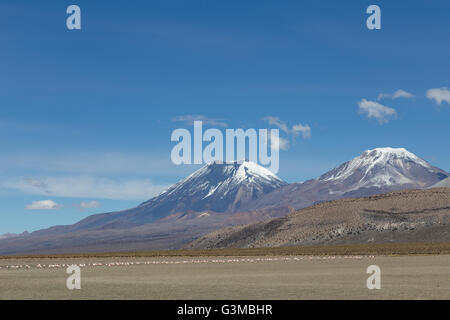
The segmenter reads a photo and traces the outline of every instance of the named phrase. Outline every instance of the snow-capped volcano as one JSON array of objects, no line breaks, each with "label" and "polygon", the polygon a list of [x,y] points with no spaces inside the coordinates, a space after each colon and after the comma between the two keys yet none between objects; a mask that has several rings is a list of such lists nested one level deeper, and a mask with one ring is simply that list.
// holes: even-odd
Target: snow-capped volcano
[{"label": "snow-capped volcano", "polygon": [[400,186],[407,186],[410,188],[423,188],[431,185],[447,177],[446,172],[432,166],[422,159],[403,148],[388,148],[377,148],[372,150],[368,150],[352,160],[345,163],[321,176],[318,180],[322,182],[332,182],[341,184],[345,186],[345,190],[339,190],[346,192],[353,191],[362,188],[396,188]]},{"label": "snow-capped volcano", "polygon": [[64,232],[100,228],[128,228],[139,225],[150,223],[174,214],[180,215],[194,212],[203,213],[207,212],[224,213],[238,212],[242,206],[278,188],[287,184],[267,169],[251,161],[221,163],[215,162],[203,167],[184,179],[170,187],[157,196],[145,202],[134,208],[118,212],[99,214],[88,217],[73,225],[52,230],[52,232]]},{"label": "snow-capped volcano", "polygon": [[[435,167],[404,149],[379,148],[363,152],[360,156],[339,166],[318,178],[301,183],[287,184],[269,171],[253,162],[212,163],[200,169],[153,198],[134,208],[126,210],[92,215],[72,225],[66,226],[57,226],[34,232],[26,236],[0,240],[0,253],[34,253],[75,248],[84,252],[89,247],[91,251],[167,249],[180,248],[197,237],[222,227],[253,222],[286,215],[294,209],[304,208],[321,202],[350,197],[365,197],[390,191],[417,188],[426,188],[444,180],[450,174]],[[347,209],[341,206],[344,215]]]},{"label": "snow-capped volcano", "polygon": [[235,212],[244,204],[274,190],[279,187],[287,184],[270,171],[255,163],[248,161],[242,162],[214,162],[198,170],[183,180],[172,186],[158,196],[140,205],[140,208],[154,209],[158,208],[159,211],[172,213],[190,210],[197,211],[209,210],[217,212]]},{"label": "snow-capped volcano", "polygon": [[450,175],[443,170],[432,166],[424,160],[403,148],[392,148],[386,147],[365,151],[359,156],[329,171],[318,178],[301,183],[294,183],[276,190],[268,195],[247,206],[248,211],[279,206],[288,206],[297,209],[303,208],[319,202],[334,200],[349,197],[363,197],[392,191],[408,189],[422,189],[432,186]]},{"label": "snow-capped volcano", "polygon": [[[146,234],[148,228],[154,231],[151,232],[156,247],[159,240],[168,237],[174,241],[178,241],[177,233],[181,233],[180,239],[189,239],[200,232],[212,231],[213,229],[232,224],[233,215],[240,215],[242,206],[287,184],[270,171],[259,165],[248,161],[241,162],[212,163],[201,168],[189,176],[170,187],[157,196],[133,208],[126,210],[92,215],[72,225],[64,226],[56,226],[31,233],[36,237],[46,237],[87,231],[100,232],[117,232],[112,230],[121,230],[126,233],[128,229],[133,233],[134,241],[142,242],[142,234]],[[247,216],[252,222],[261,219],[257,216]],[[170,244],[164,243],[162,248],[167,248]],[[77,238],[82,242],[82,238]]]}]

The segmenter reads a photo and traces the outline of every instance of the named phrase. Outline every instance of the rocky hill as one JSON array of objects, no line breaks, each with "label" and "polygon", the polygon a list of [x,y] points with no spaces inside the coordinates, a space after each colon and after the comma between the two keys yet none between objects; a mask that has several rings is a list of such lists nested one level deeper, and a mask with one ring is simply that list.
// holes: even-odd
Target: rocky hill
[{"label": "rocky hill", "polygon": [[213,232],[195,241],[187,247],[192,248],[269,247],[300,245],[366,243],[409,242],[439,242],[450,241],[450,188],[436,188],[427,190],[410,190],[393,192],[364,198],[357,198],[343,199],[319,204],[297,211],[286,216],[258,223],[226,228]]}]

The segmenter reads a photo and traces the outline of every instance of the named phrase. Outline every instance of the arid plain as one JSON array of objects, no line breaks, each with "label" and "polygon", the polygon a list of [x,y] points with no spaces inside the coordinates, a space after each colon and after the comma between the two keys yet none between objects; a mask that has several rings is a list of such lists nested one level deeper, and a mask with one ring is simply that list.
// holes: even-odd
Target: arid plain
[{"label": "arid plain", "polygon": [[[450,254],[439,255],[405,255],[401,256],[351,255],[314,255],[260,256],[182,257],[94,257],[14,258],[0,259],[0,299],[259,299],[450,299]],[[66,266],[76,264],[81,267],[81,290],[68,290],[66,286]],[[381,289],[369,290],[365,284],[369,275],[366,271],[369,265],[378,265],[381,270]]]}]

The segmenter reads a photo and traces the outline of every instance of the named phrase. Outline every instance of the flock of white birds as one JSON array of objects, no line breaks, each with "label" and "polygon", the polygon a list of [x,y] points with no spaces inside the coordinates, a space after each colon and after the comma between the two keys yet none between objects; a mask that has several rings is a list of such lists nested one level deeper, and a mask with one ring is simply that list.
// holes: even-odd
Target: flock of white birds
[{"label": "flock of white birds", "polygon": [[374,258],[376,256],[368,255],[366,256],[360,255],[336,256],[306,256],[284,257],[242,258],[200,259],[176,260],[163,260],[141,261],[129,261],[125,262],[121,261],[109,262],[76,263],[48,264],[35,264],[31,265],[27,264],[9,265],[0,265],[0,269],[8,269],[12,270],[23,269],[41,269],[64,268],[75,265],[81,268],[92,267],[112,267],[148,265],[166,265],[189,264],[202,264],[211,263],[215,264],[228,263],[253,263],[264,262],[287,261],[318,260],[354,259]]}]

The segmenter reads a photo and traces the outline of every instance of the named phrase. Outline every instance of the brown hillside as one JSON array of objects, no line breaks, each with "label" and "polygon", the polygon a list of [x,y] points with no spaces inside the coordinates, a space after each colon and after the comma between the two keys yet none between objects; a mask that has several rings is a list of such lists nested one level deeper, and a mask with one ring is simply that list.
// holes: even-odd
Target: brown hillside
[{"label": "brown hillside", "polygon": [[271,247],[301,245],[407,242],[441,242],[450,241],[450,188],[436,188],[427,190],[412,190],[392,192],[365,198],[351,199],[344,199],[323,203],[297,211],[287,216],[249,225],[225,228],[211,233],[191,243],[188,247],[200,249],[209,248],[222,248]]}]

